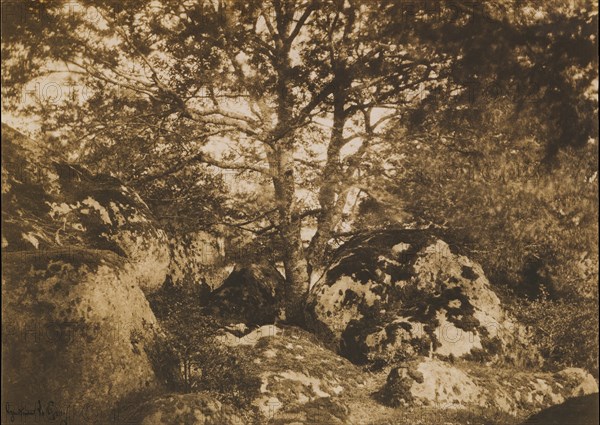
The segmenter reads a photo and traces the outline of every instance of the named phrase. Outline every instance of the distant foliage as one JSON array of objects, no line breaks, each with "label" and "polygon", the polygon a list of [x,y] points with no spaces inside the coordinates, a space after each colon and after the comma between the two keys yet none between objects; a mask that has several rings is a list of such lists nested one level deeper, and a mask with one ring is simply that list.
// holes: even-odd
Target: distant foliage
[{"label": "distant foliage", "polygon": [[399,130],[395,132],[399,145],[391,156],[399,171],[395,179],[389,182],[388,188],[417,221],[434,224],[445,239],[482,264],[493,282],[510,286],[532,299],[540,295],[542,286],[553,296],[572,288],[584,296],[594,296],[597,284],[598,232],[597,212],[598,204],[597,156],[598,146],[596,141],[578,150],[566,149],[555,156],[552,163],[544,163],[545,151],[543,143],[533,138],[510,139],[506,133],[512,124],[506,117],[484,134],[475,135],[473,140],[441,134],[431,140],[413,139],[399,143],[412,136]]}]

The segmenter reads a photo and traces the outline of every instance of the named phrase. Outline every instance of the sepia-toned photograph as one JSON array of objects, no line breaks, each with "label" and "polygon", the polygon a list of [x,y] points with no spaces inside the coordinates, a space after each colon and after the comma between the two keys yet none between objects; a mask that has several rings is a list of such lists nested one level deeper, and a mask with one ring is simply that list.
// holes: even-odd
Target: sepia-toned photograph
[{"label": "sepia-toned photograph", "polygon": [[594,425],[599,423],[598,0],[1,0],[2,368],[0,424],[46,425]]}]

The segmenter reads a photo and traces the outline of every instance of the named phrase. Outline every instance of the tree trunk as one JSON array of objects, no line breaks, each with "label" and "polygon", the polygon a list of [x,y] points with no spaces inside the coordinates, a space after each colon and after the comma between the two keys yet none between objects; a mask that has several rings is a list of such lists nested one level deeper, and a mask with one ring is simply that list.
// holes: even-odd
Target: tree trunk
[{"label": "tree trunk", "polygon": [[294,217],[295,190],[293,152],[292,141],[288,139],[279,144],[270,156],[271,169],[275,171],[273,181],[278,208],[279,222],[279,234],[282,244],[282,256],[286,277],[286,285],[284,297],[285,322],[300,326],[304,325],[304,309],[309,287],[309,279],[301,236],[301,221],[298,216]]},{"label": "tree trunk", "polygon": [[276,44],[276,59],[274,63],[278,73],[277,88],[277,123],[271,133],[271,145],[268,151],[269,165],[274,186],[279,218],[278,228],[282,246],[282,256],[286,277],[286,285],[284,299],[285,322],[303,327],[305,321],[304,310],[309,288],[309,275],[301,237],[301,218],[295,214],[294,147],[294,131],[290,128],[292,121],[294,100],[289,87],[290,79],[290,54],[291,41],[284,42],[282,35],[288,34],[292,15],[286,15],[281,11],[277,9],[277,27],[280,37]]},{"label": "tree trunk", "polygon": [[329,240],[333,234],[333,230],[340,218],[344,205],[341,177],[342,171],[340,153],[344,143],[343,133],[346,117],[344,107],[346,99],[344,88],[340,83],[334,92],[333,126],[327,152],[327,160],[322,175],[322,179],[319,194],[319,200],[321,211],[317,219],[317,230],[310,243],[308,251],[309,265],[311,269],[322,265]]},{"label": "tree trunk", "polygon": [[301,240],[299,227],[297,223],[292,223],[289,225],[285,225],[282,231],[285,242],[283,251],[285,273],[287,286],[286,286],[284,303],[285,313],[285,322],[300,326],[305,326],[304,310],[309,288],[309,278],[306,259],[305,259]]}]

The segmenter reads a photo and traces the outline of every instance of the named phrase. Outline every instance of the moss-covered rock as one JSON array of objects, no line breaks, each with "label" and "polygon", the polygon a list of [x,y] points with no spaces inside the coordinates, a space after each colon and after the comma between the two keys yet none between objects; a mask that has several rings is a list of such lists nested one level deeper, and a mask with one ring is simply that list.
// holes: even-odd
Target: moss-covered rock
[{"label": "moss-covered rock", "polygon": [[38,400],[55,402],[59,406],[84,406],[97,409],[113,407],[122,397],[159,386],[154,370],[153,357],[156,348],[158,333],[155,318],[137,282],[137,271],[124,259],[109,251],[82,250],[3,254],[3,357],[7,365],[3,382],[4,398],[14,406],[29,406]]},{"label": "moss-covered rock", "polygon": [[29,407],[39,399],[42,404],[50,400],[58,406],[81,406],[98,411],[110,409],[122,398],[159,387],[163,379],[164,365],[157,365],[161,349],[160,332],[145,295],[159,287],[165,278],[169,262],[168,244],[164,232],[157,228],[148,208],[137,194],[110,176],[94,175],[85,169],[62,160],[49,160],[42,145],[2,125],[2,173],[3,319],[3,353],[8,365],[2,391],[15,406]]},{"label": "moss-covered rock", "polygon": [[241,425],[250,425],[252,420],[248,415],[232,406],[223,403],[206,393],[192,393],[188,394],[174,394],[166,395],[144,403],[127,415],[131,422],[127,422],[142,425]]},{"label": "moss-covered rock", "polygon": [[113,177],[93,174],[84,168],[61,160],[51,161],[45,153],[44,147],[3,124],[2,129],[2,174],[3,178],[2,197],[2,246],[6,252],[37,251],[48,251],[56,249],[90,248],[111,251],[128,259],[136,272],[138,285],[147,291],[157,289],[164,282],[170,259],[168,241],[164,232],[158,228],[147,206],[137,194]]},{"label": "moss-covered rock", "polygon": [[271,325],[261,327],[243,336],[235,336],[231,334],[221,340],[228,345],[235,345],[245,352],[247,357],[253,359],[254,368],[253,372],[260,378],[261,384],[253,404],[264,419],[272,419],[278,424],[296,418],[301,423],[320,423],[309,421],[316,418],[318,406],[330,406],[329,413],[340,421],[331,423],[343,423],[343,417],[348,413],[345,409],[341,397],[366,384],[361,370],[351,363],[323,346],[312,334],[295,327],[278,327]]},{"label": "moss-covered rock", "polygon": [[[317,334],[343,355],[356,363],[374,362],[391,364],[424,355],[435,355],[448,358],[477,357],[485,361],[502,358],[512,358],[516,362],[515,356],[533,352],[530,348],[525,349],[524,332],[505,311],[480,266],[464,256],[454,253],[447,244],[424,230],[384,230],[364,234],[356,237],[340,248],[323,277],[312,288],[307,307],[308,321]],[[526,361],[538,362],[534,351]]]}]

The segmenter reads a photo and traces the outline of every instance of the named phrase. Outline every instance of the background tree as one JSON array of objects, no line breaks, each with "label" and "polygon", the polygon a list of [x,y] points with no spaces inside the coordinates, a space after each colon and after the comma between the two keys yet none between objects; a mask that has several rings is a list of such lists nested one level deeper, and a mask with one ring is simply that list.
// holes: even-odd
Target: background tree
[{"label": "background tree", "polygon": [[445,69],[454,81],[464,81],[462,92],[452,85],[436,87],[435,91],[425,93],[422,107],[411,111],[391,128],[390,138],[409,142],[390,146],[386,154],[394,164],[394,178],[389,180],[389,189],[398,196],[413,216],[443,227],[452,241],[471,250],[473,256],[483,263],[497,281],[509,283],[534,297],[539,295],[540,284],[549,292],[573,290],[592,295],[595,285],[592,266],[597,260],[597,160],[598,150],[596,49],[597,4],[590,2],[569,3],[557,2],[541,7],[531,3],[499,3],[476,17],[469,31],[457,33],[444,22],[445,29],[431,33],[442,49],[453,49],[458,59]]}]

